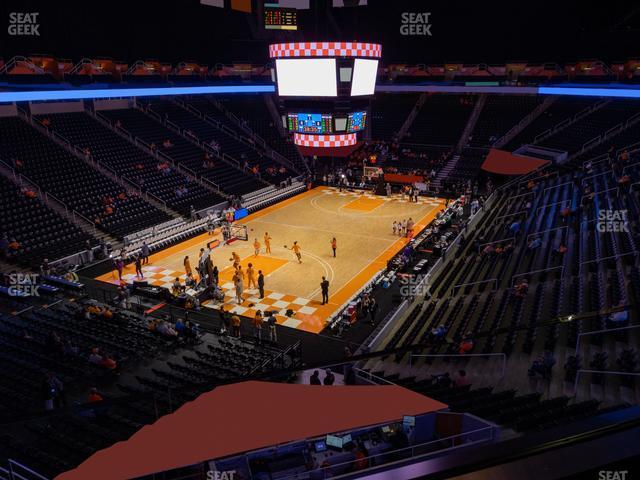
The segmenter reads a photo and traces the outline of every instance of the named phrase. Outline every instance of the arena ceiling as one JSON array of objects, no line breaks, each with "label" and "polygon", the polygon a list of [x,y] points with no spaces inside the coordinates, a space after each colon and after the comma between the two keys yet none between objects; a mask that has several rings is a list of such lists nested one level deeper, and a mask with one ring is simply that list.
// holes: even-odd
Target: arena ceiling
[{"label": "arena ceiling", "polygon": [[[598,59],[609,62],[638,56],[640,40],[640,8],[629,2],[562,2],[545,0],[534,2],[476,2],[466,1],[368,0],[368,6],[334,9],[330,0],[311,0],[311,9],[299,11],[299,32],[264,30],[259,10],[264,0],[252,0],[254,13],[248,14],[232,10],[226,0],[227,9],[200,5],[199,0],[168,0],[160,2],[151,0],[111,0],[106,2],[31,0],[4,0],[0,5],[2,32],[0,39],[0,56],[6,60],[15,55],[46,54],[77,61],[84,57],[107,57],[131,63],[139,59],[153,59],[173,63],[190,60],[213,66],[217,62],[247,61],[257,63],[268,62],[267,44],[283,40],[354,40],[379,42],[384,45],[384,62],[431,63],[454,62],[477,63],[503,63],[509,61],[552,62]],[[11,12],[37,13],[38,35],[17,35],[11,28]],[[419,13],[422,26],[403,26],[416,20]]]}]

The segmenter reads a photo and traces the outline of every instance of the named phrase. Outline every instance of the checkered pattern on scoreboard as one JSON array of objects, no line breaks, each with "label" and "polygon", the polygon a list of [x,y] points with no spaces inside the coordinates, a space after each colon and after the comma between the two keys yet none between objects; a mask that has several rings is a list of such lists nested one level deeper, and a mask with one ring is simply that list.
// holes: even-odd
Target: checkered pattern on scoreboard
[{"label": "checkered pattern on scoreboard", "polygon": [[351,146],[357,144],[357,138],[355,133],[336,135],[311,135],[296,133],[294,133],[294,144],[299,146],[310,147],[330,148]]},{"label": "checkered pattern on scoreboard", "polygon": [[297,43],[287,43],[273,44],[269,46],[269,50],[270,58],[305,57],[361,57],[380,58],[382,49],[381,45],[377,44],[357,42],[299,42]]},{"label": "checkered pattern on scoreboard", "polygon": [[[233,282],[226,282],[220,286],[224,293],[224,303],[228,311],[240,315],[253,318],[257,310],[278,312],[275,316],[278,324],[297,329],[303,322],[295,317],[299,315],[315,315],[317,308],[318,302],[306,298],[265,290],[265,297],[260,299],[258,289],[245,289],[242,296],[243,302],[238,305],[235,293],[235,288]],[[142,269],[146,281],[151,285],[164,287],[170,290],[177,276],[183,285],[186,277],[185,272],[180,272],[153,265],[145,265]],[[208,300],[201,303],[204,308],[219,309],[220,304]],[[123,274],[123,279],[129,284],[138,279],[134,273]],[[285,314],[290,309],[294,314],[290,317]],[[110,283],[118,284],[118,279],[114,278]]]}]

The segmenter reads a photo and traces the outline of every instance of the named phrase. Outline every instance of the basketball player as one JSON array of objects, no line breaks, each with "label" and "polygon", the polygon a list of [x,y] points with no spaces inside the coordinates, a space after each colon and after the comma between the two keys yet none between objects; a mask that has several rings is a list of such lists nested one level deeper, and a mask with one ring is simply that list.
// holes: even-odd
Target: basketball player
[{"label": "basketball player", "polygon": [[413,236],[414,224],[415,226],[413,219],[412,220],[411,216],[407,222],[407,233],[406,231],[407,238],[411,238]]},{"label": "basketball player", "polygon": [[247,281],[247,288],[257,288],[257,286],[254,267],[253,267],[252,263],[249,263],[246,271]]},{"label": "basketball player", "polygon": [[237,303],[240,304],[243,302],[242,295],[244,288],[243,284],[242,273],[237,271],[233,278],[233,282],[235,287],[236,299]]},{"label": "basketball player", "polygon": [[291,249],[295,254],[300,264],[302,263],[301,256],[301,249],[299,245],[298,246],[297,241],[294,241],[292,246]]},{"label": "basketball player", "polygon": [[337,241],[335,237],[333,237],[330,243],[331,243],[331,247],[333,252],[333,256],[334,258],[336,257]]},{"label": "basketball player", "polygon": [[273,239],[269,236],[268,232],[265,232],[264,237],[265,249],[265,253],[269,254],[271,253],[270,242]]},{"label": "basketball player", "polygon": [[397,235],[398,229],[398,225],[396,221],[394,221],[392,225],[393,233],[394,236]]},{"label": "basketball player", "polygon": [[261,246],[256,237],[253,244],[254,248],[254,256],[256,257],[259,255]]}]

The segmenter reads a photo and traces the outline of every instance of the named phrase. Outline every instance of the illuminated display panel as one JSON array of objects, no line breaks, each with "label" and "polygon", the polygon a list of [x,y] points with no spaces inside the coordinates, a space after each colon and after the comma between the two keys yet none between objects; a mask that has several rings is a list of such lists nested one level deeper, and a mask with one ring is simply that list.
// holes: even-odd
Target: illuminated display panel
[{"label": "illuminated display panel", "polygon": [[377,74],[378,64],[378,60],[372,60],[356,58],[354,61],[354,67],[351,88],[351,96],[374,95]]},{"label": "illuminated display panel", "polygon": [[320,148],[333,148],[351,146],[357,144],[357,137],[355,133],[324,135],[310,135],[298,133],[294,133],[294,144],[298,146]]},{"label": "illuminated display panel", "polygon": [[337,85],[336,64],[335,59],[305,58],[303,59],[276,59],[276,66],[278,93],[281,96],[316,96],[333,97],[337,96]]},{"label": "illuminated display panel", "polygon": [[321,134],[332,133],[332,116],[327,114],[311,113],[288,113],[288,129],[292,132],[314,134]]},{"label": "illuminated display panel", "polygon": [[270,30],[298,30],[297,11],[295,8],[283,8],[276,4],[269,3],[264,5],[264,28]]},{"label": "illuminated display panel", "polygon": [[347,132],[359,132],[365,129],[366,125],[366,117],[367,115],[365,111],[358,112],[354,112],[349,114],[347,120]]}]

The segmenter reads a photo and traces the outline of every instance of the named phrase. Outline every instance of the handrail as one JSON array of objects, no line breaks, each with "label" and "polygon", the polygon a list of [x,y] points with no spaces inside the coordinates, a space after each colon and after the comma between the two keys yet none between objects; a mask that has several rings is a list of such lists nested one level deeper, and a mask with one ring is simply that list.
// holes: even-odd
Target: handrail
[{"label": "handrail", "polygon": [[[619,187],[612,187],[607,189],[606,189],[595,192],[592,192],[593,195],[597,195],[602,193],[606,193],[613,190],[619,191]],[[589,196],[589,194],[585,194],[581,196],[581,204],[584,199],[585,198]]]},{"label": "handrail", "polygon": [[527,210],[520,210],[522,211],[514,212],[509,214],[505,214],[500,216],[496,218],[496,220],[500,220],[500,219],[514,216],[519,215],[523,213],[527,213]]},{"label": "handrail", "polygon": [[498,289],[498,279],[496,278],[491,278],[493,279],[489,279],[473,282],[454,285],[451,289],[449,297],[453,297],[453,293],[456,288],[466,287],[474,285],[482,284],[492,282],[494,283],[494,288],[491,290],[494,291]]},{"label": "handrail", "polygon": [[[403,452],[410,452],[409,458],[414,458],[416,459],[441,454],[446,451],[464,448],[468,446],[493,440],[494,426],[489,425],[484,427],[417,444],[373,454],[359,459],[355,458],[341,462],[315,468],[304,472],[305,478],[326,478],[333,477],[332,471],[336,470],[340,471],[345,470],[359,462],[366,462],[376,467],[385,465],[389,463],[389,455],[399,455]],[[489,436],[485,438],[480,438],[455,444],[458,439],[473,435],[477,436],[480,432],[490,432]],[[451,446],[433,450],[424,451],[425,446],[443,444],[449,441]],[[300,474],[296,473],[285,477],[281,480],[292,480],[300,478]],[[450,415],[465,415],[454,412],[450,413],[446,413]],[[423,451],[416,454],[417,448]],[[382,457],[382,460],[377,460]]]},{"label": "handrail", "polygon": [[184,129],[183,128],[182,133],[183,135],[191,138],[193,142],[194,142],[199,145],[201,144],[201,142],[199,138],[192,132],[190,130]]},{"label": "handrail", "polygon": [[447,358],[454,357],[456,358],[461,357],[485,357],[500,356],[503,360],[502,365],[502,369],[501,378],[505,377],[506,371],[506,367],[507,357],[505,353],[499,352],[493,352],[495,353],[469,354],[416,354],[410,353],[409,360],[409,365],[412,366],[412,357],[427,358],[438,358],[443,357]]},{"label": "handrail", "polygon": [[532,233],[527,235],[527,240],[528,242],[531,237],[537,237],[549,232],[557,230],[568,229],[568,225],[563,225],[565,226],[556,227],[535,232]]},{"label": "handrail", "polygon": [[52,200],[60,205],[61,208],[64,208],[66,214],[69,214],[69,209],[67,205],[49,192],[44,192],[44,200],[46,203],[50,203],[51,201]]},{"label": "handrail", "polygon": [[94,232],[95,234],[96,230],[96,223],[90,220],[79,212],[75,210],[72,210],[72,215],[74,216],[78,216],[86,222],[93,226]]},{"label": "handrail", "polygon": [[587,180],[600,176],[606,175],[610,173],[613,173],[613,170],[607,170],[607,171],[596,174],[591,175],[587,177],[583,177],[581,180],[581,185],[584,185],[584,182]]},{"label": "handrail", "polygon": [[596,262],[601,262],[606,260],[613,259],[630,255],[638,256],[640,252],[636,251],[628,251],[630,252],[620,253],[622,254],[613,255],[601,258],[591,259],[593,260],[584,261],[579,264],[579,271],[581,274],[582,266],[584,265]]},{"label": "handrail", "polygon": [[561,269],[561,277],[564,277],[565,267],[564,265],[559,265],[561,266],[552,267],[541,269],[534,270],[518,274],[513,275],[511,280],[511,284],[513,287],[514,283],[514,280],[519,277],[532,274]]},{"label": "handrail", "polygon": [[595,334],[614,332],[623,330],[627,330],[631,329],[640,328],[640,325],[636,324],[634,325],[630,325],[623,327],[619,327],[615,328],[598,330],[594,331],[584,332],[578,334],[576,344],[575,351],[577,355],[579,351],[581,337],[584,336]]},{"label": "handrail", "polygon": [[509,237],[502,239],[497,240],[480,244],[479,247],[482,247],[487,245],[491,245],[497,243],[501,243],[509,241],[514,241],[514,243],[516,239],[515,235],[514,237]]},{"label": "handrail", "polygon": [[626,173],[626,169],[632,167],[636,167],[634,166],[640,165],[640,162],[634,162],[634,163],[627,165],[623,168],[622,173],[624,174]]},{"label": "handrail", "polygon": [[164,123],[166,127],[178,133],[181,133],[182,131],[181,127],[177,124],[168,119],[166,119]]},{"label": "handrail", "polygon": [[204,182],[211,184],[216,190],[220,191],[220,189],[219,185],[207,178],[203,176],[201,176],[200,179]]},{"label": "handrail", "polygon": [[577,396],[577,389],[580,376],[582,373],[586,373],[608,375],[634,376],[640,376],[640,372],[621,372],[613,371],[597,370],[579,369],[576,373],[576,377],[574,383],[574,396]]},{"label": "handrail", "polygon": [[167,209],[167,203],[163,200],[156,196],[150,192],[146,192],[145,195],[148,197],[150,197],[161,204],[164,208],[166,212]]},{"label": "handrail", "polygon": [[397,384],[383,377],[381,377],[370,372],[371,371],[366,371],[361,369],[357,367],[352,367],[353,370],[362,378],[369,380],[374,379],[377,381],[391,385],[397,385]]},{"label": "handrail", "polygon": [[548,187],[543,190],[543,194],[548,190],[554,189],[557,188],[570,184],[571,184],[572,186],[573,182],[569,181],[560,184]]},{"label": "handrail", "polygon": [[149,107],[145,109],[142,109],[140,106],[140,109],[147,112],[151,117],[155,118],[158,122],[163,123],[164,123],[162,118],[161,115],[154,111]]},{"label": "handrail", "polygon": [[535,192],[531,191],[530,191],[514,196],[513,196],[508,199],[508,201],[510,201],[517,198],[529,195],[535,195]]},{"label": "handrail", "polygon": [[[539,179],[543,179],[548,180],[552,178],[556,178],[560,176],[558,170],[554,170],[554,171],[545,175],[540,175],[536,177],[533,178],[520,180],[517,184],[519,188],[523,183],[527,183],[530,181],[535,181]],[[535,172],[530,172],[532,173],[536,172],[534,171]]]},{"label": "handrail", "polygon": [[48,480],[47,478],[28,467],[12,459],[8,459],[9,472],[11,480],[32,480],[34,479],[29,479],[22,474],[15,471],[21,469],[27,472],[38,480]]},{"label": "handrail", "polygon": [[219,129],[221,129],[221,124],[218,120],[207,114],[205,114],[203,118],[204,118],[204,120],[213,124]]},{"label": "handrail", "polygon": [[585,168],[587,163],[595,164],[604,162],[608,160],[610,156],[606,153],[599,155],[590,159],[586,160],[582,162],[582,168]]},{"label": "handrail", "polygon": [[538,215],[540,210],[561,204],[569,203],[570,206],[573,203],[572,199],[566,199],[560,201],[548,204],[543,205],[541,206],[536,209],[536,215]]},{"label": "handrail", "polygon": [[137,183],[126,176],[122,174],[121,179],[124,181],[134,186],[141,192],[141,186]]}]

